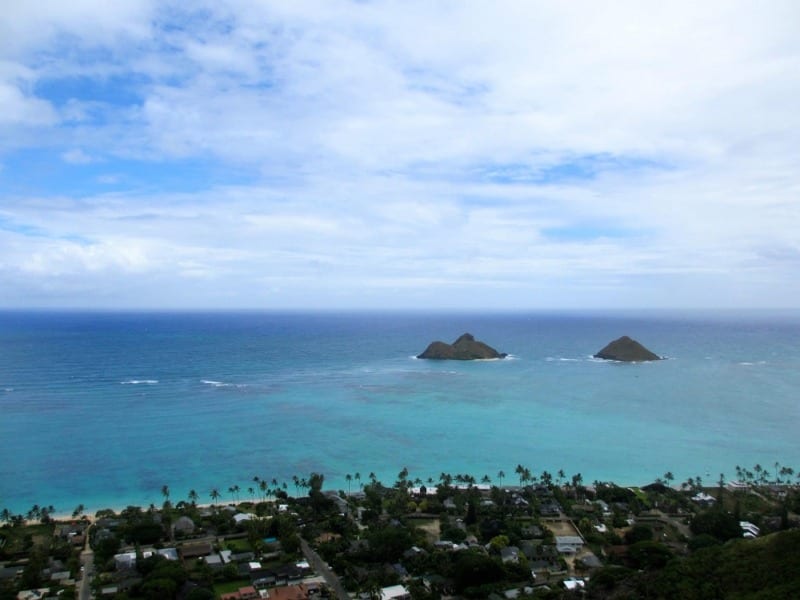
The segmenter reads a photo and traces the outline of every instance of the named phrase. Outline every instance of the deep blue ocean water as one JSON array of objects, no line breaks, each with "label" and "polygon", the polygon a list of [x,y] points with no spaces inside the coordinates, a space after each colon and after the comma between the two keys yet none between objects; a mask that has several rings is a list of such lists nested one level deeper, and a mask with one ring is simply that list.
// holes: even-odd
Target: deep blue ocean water
[{"label": "deep blue ocean water", "polygon": [[[174,503],[194,488],[205,502],[214,487],[228,500],[230,486],[239,485],[244,500],[255,476],[286,483],[315,471],[325,474],[326,488],[347,489],[345,475],[359,473],[365,482],[370,471],[389,484],[405,466],[413,479],[437,479],[441,472],[493,478],[503,469],[507,483],[515,483],[514,467],[520,463],[535,473],[581,473],[584,481],[612,480],[625,484],[643,484],[671,470],[678,482],[699,475],[711,485],[723,473],[731,479],[736,465],[789,466],[800,472],[800,402],[800,317],[788,314],[581,314],[221,313],[55,313],[1,312],[0,321],[0,507],[22,513],[35,504],[55,506],[58,512],[70,512],[80,503],[91,509],[162,503],[161,486],[168,485]],[[466,331],[512,356],[503,361],[441,362],[413,359],[434,339],[451,342]],[[594,360],[591,355],[620,335],[629,335],[669,360],[637,365]]]}]

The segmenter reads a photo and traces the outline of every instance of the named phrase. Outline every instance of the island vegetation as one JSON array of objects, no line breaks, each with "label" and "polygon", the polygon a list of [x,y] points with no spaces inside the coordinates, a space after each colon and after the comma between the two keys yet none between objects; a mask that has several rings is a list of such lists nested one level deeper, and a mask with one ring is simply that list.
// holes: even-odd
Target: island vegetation
[{"label": "island vegetation", "polygon": [[452,345],[441,341],[434,341],[416,358],[423,359],[450,360],[475,360],[498,359],[505,358],[508,354],[499,352],[495,349],[481,341],[476,340],[472,334],[464,333]]},{"label": "island vegetation", "polygon": [[35,506],[22,516],[3,509],[0,533],[0,600],[58,597],[128,599],[235,600],[262,598],[553,598],[790,598],[800,583],[800,489],[793,469],[775,463],[773,467],[736,468],[737,480],[705,482],[698,475],[678,484],[670,471],[644,487],[626,487],[603,481],[585,482],[581,474],[549,473],[518,465],[508,477],[502,469],[492,476],[443,473],[423,480],[403,468],[392,483],[384,484],[374,475],[346,474],[346,490],[324,489],[325,477],[317,472],[288,483],[256,476],[243,487],[216,488],[175,501],[167,484],[161,488],[162,506],[103,509],[88,517],[80,505],[68,516],[55,519],[55,508]]},{"label": "island vegetation", "polygon": [[594,357],[608,360],[624,362],[643,362],[661,360],[662,358],[645,347],[637,341],[627,336],[622,336],[608,344],[594,355]]}]

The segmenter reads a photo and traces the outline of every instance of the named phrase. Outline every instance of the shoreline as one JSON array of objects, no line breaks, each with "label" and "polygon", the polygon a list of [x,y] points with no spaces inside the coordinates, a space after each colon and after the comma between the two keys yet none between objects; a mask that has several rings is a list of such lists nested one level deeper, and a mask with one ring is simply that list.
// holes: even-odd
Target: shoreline
[{"label": "shoreline", "polygon": [[[50,519],[61,522],[77,521],[85,517],[94,522],[98,511],[111,510],[117,515],[129,507],[136,507],[144,511],[148,510],[151,506],[156,510],[162,510],[163,501],[158,503],[149,502],[145,503],[133,501],[124,503],[117,500],[108,504],[92,506],[87,505],[79,516],[73,517],[72,512],[57,510],[50,515]],[[266,499],[261,498],[220,501],[216,502],[196,502],[195,506],[199,509],[212,507],[237,506],[247,503],[255,504],[276,502],[275,497]],[[595,483],[611,484],[623,488],[640,488],[656,483],[656,477],[645,483],[624,483],[611,479],[582,480],[581,488],[593,488]],[[512,472],[504,478],[516,482],[499,484],[494,481],[487,484],[481,483],[479,479],[471,486],[479,489],[497,487],[508,490],[513,490],[541,483],[535,482],[522,486],[516,483],[517,475]],[[342,485],[333,485],[323,488],[323,493],[342,492],[347,496],[359,492],[358,486],[351,486],[349,493],[346,481]],[[705,490],[713,490],[718,488],[716,479],[707,474],[700,487]],[[687,481],[676,477],[670,485],[662,479],[662,483],[678,491],[682,491],[681,485]],[[24,517],[33,505],[25,509],[17,511],[5,506],[0,505],[0,510],[8,508],[10,514]],[[557,487],[570,487],[571,475],[564,478],[561,484],[556,483],[557,477],[553,477],[552,486]],[[394,485],[395,478],[383,479],[377,476],[376,481],[387,487]],[[421,484],[430,490],[434,490],[442,483],[438,480],[430,485],[425,481]],[[306,493],[293,493],[283,489],[291,499],[304,497]],[[173,507],[180,502],[191,504],[187,499],[181,497],[176,500],[169,499]],[[781,482],[777,485],[800,485],[800,475],[795,481]],[[453,482],[448,487],[466,489],[469,485]],[[736,480],[725,476],[726,485]],[[775,485],[773,480],[756,485]],[[361,487],[368,485],[369,480],[363,481]],[[38,518],[33,520],[34,524],[39,522]],[[420,485],[416,484],[412,486],[419,489]],[[48,505],[38,505],[43,508]]]},{"label": "shoreline", "polygon": [[[85,521],[93,525],[98,519],[97,512],[109,510],[118,515],[128,508],[133,507],[147,512],[151,505],[144,505],[132,503],[128,503],[94,509],[89,507],[79,515],[75,516],[71,513],[57,511],[49,515],[50,521],[58,523],[67,523]],[[266,503],[271,504],[277,504],[277,499],[268,499],[246,500],[212,503],[208,502],[196,503],[195,508],[199,510],[211,508],[238,507],[244,504],[255,505]],[[476,483],[471,486],[466,484],[450,484],[449,488],[463,491],[472,488],[482,491],[487,491],[494,487],[513,492],[526,487],[534,487],[538,484],[530,484],[525,486],[515,485],[501,485]],[[612,481],[601,481],[603,483],[626,489],[640,489],[657,482],[634,485],[619,484]],[[350,493],[340,489],[329,488],[321,491],[326,494],[344,492],[346,497],[357,494],[360,490],[354,490]],[[36,525],[42,522],[38,519],[31,519],[23,518],[23,522],[27,525]],[[682,489],[681,485],[662,483],[668,487],[679,492],[688,490]],[[703,485],[700,489],[705,492],[716,490],[717,486]],[[591,490],[595,488],[594,483],[580,484],[581,488]],[[414,486],[408,489],[410,493],[419,493],[420,486]],[[571,487],[571,485],[558,485],[554,483],[551,487],[563,489]],[[290,499],[305,498],[305,494],[295,495],[289,494]],[[155,511],[161,511],[164,503],[160,505],[152,505]],[[782,483],[777,485],[793,487],[797,485],[792,483]],[[435,493],[438,483],[428,488]],[[25,514],[9,512],[18,517]],[[170,502],[174,510],[176,503]],[[728,485],[732,481],[726,481],[726,490]],[[771,482],[762,485],[776,485]]]}]

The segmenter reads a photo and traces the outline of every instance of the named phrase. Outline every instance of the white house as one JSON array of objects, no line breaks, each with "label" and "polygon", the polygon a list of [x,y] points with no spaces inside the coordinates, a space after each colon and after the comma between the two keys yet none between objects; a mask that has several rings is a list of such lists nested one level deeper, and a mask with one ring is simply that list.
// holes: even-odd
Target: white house
[{"label": "white house", "polygon": [[401,585],[396,585],[387,587],[381,589],[381,600],[411,600],[411,595],[405,587]]},{"label": "white house", "polygon": [[750,538],[750,539],[758,537],[760,534],[760,529],[755,525],[747,521],[740,521],[739,524],[742,530],[742,534],[744,538]]},{"label": "white house", "polygon": [[581,550],[583,546],[583,539],[579,536],[555,536],[555,543],[558,552],[564,554],[575,554]]}]

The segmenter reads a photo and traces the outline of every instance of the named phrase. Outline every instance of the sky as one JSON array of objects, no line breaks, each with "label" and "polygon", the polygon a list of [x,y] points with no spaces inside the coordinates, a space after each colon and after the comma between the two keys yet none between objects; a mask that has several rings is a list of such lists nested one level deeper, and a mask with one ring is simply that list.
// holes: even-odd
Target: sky
[{"label": "sky", "polygon": [[800,4],[793,0],[676,2],[398,1],[153,2],[146,0],[43,0],[5,4],[0,17],[0,308],[177,309],[429,309],[800,308]]}]

